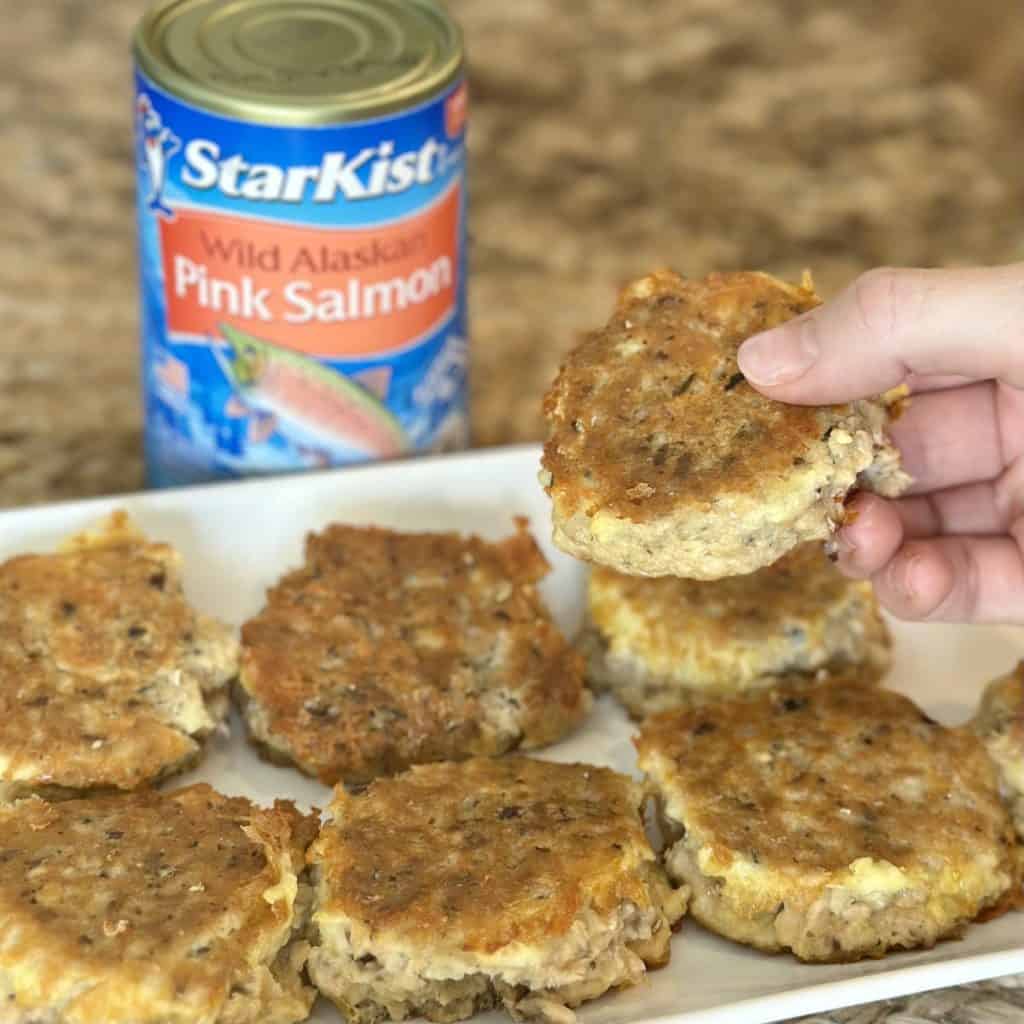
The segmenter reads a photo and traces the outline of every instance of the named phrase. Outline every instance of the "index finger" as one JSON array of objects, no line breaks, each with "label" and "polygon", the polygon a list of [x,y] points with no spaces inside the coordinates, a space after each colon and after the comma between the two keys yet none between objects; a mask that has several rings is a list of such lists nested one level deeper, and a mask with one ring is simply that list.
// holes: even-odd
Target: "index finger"
[{"label": "index finger", "polygon": [[1024,263],[997,268],[952,270],[876,269],[859,277],[833,301],[746,341],[739,349],[739,366],[749,382],[770,397],[797,404],[828,404],[871,396],[903,383],[910,377],[951,376],[978,380],[995,379],[1024,388]]}]

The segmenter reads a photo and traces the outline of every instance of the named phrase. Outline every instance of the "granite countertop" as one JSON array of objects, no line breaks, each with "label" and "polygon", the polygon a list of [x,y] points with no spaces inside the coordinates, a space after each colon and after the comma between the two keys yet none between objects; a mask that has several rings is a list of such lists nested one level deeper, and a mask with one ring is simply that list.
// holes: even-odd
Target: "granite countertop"
[{"label": "granite countertop", "polygon": [[[450,0],[467,33],[472,67],[472,270],[473,415],[476,442],[489,445],[539,436],[539,397],[574,333],[606,318],[617,285],[660,264],[698,275],[712,269],[757,267],[792,275],[809,265],[826,294],[874,263],[1001,262],[1024,255],[1024,135],[1023,26],[1011,31],[1017,0],[910,0],[904,3],[716,0],[516,0]],[[21,6],[0,37],[3,228],[0,232],[0,506],[136,488],[142,481],[137,353],[129,37],[143,0],[51,0]]]},{"label": "granite countertop", "polygon": [[[875,0],[573,0],[450,0],[466,31],[471,57],[473,416],[477,443],[495,444],[539,437],[539,397],[575,333],[606,318],[617,285],[660,264],[689,273],[753,266],[792,275],[809,266],[826,295],[870,265],[1003,262],[1024,257],[1024,77],[1020,73],[1024,34],[1017,0],[910,0],[895,6]],[[0,506],[137,488],[142,480],[137,354],[129,40],[142,0],[51,0],[20,5],[0,36],[0,186],[4,220],[0,236]],[[865,1024],[885,1019],[990,1021],[1024,1020],[1024,989],[995,983],[838,1015]]]}]

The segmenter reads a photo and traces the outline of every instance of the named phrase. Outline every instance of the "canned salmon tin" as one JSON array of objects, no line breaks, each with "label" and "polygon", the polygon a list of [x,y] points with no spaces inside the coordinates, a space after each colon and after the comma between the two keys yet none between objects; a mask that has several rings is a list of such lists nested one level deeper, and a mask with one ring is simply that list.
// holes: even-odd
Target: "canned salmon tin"
[{"label": "canned salmon tin", "polygon": [[142,20],[135,35],[135,109],[146,453],[150,483],[156,486],[320,467],[466,446],[468,436],[467,400],[465,90],[459,29],[429,0],[162,0]]}]

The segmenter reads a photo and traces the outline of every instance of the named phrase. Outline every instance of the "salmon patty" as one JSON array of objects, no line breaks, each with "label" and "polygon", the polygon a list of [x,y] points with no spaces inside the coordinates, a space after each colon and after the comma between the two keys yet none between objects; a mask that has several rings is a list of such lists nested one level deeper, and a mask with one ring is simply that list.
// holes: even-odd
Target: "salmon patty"
[{"label": "salmon patty", "polygon": [[121,511],[90,530],[70,538],[57,553],[22,555],[0,565],[0,802],[38,793],[52,799],[93,790],[133,790],[190,767],[201,756],[202,742],[224,718],[228,707],[228,685],[237,673],[239,646],[235,630],[191,608],[182,589],[182,557],[170,546],[148,540]]},{"label": "salmon patty", "polygon": [[583,683],[583,660],[556,627],[538,594],[537,585],[550,568],[522,520],[515,534],[497,543],[450,533],[402,533],[378,528],[335,525],[307,539],[305,566],[285,576],[269,593],[265,609],[242,627],[243,649],[239,692],[251,737],[274,759],[290,762],[326,783],[362,781],[415,764],[540,747],[561,738],[582,721],[591,701]]},{"label": "salmon patty", "polygon": [[685,912],[687,892],[671,888],[646,838],[640,812],[644,794],[635,781],[604,768],[512,757],[420,766],[351,794],[339,787],[325,826],[310,852],[315,892],[309,972],[315,984],[353,1024],[367,1024],[419,1014],[435,1021],[456,1021],[493,1007],[505,1007],[514,1017],[572,1024],[571,1007],[642,979],[648,967],[668,962],[671,928]]},{"label": "salmon patty", "polygon": [[995,680],[986,688],[973,723],[974,728],[998,767],[1004,796],[1011,807],[1018,832],[1024,841],[1024,661],[1008,674]]},{"label": "salmon patty", "polygon": [[589,334],[570,351],[543,403],[549,427],[541,480],[553,502],[554,543],[571,555],[630,574],[712,579],[752,572],[775,561],[802,542],[827,539],[843,519],[843,500],[854,486],[894,497],[909,483],[884,432],[888,412],[882,400],[823,407],[790,406],[762,396],[745,382],[735,354],[745,338],[814,308],[820,302],[809,282],[794,286],[762,273],[713,274],[698,282],[662,270],[627,286],[608,325]]},{"label": "salmon patty", "polygon": [[308,1017],[315,993],[301,978],[308,947],[302,938],[309,906],[309,888],[303,879],[305,849],[316,833],[317,818],[300,814],[286,801],[264,811],[244,799],[224,797],[202,784],[167,794],[154,792],[69,799],[55,804],[33,797],[0,809],[0,1017],[7,1024],[290,1024]]},{"label": "salmon patty", "polygon": [[866,681],[876,681],[889,666],[891,641],[869,582],[847,580],[826,557],[819,546],[810,542],[771,565],[748,575],[713,581],[628,576],[603,567],[593,567],[589,581],[587,622],[578,642],[588,661],[588,681],[594,690],[610,690],[635,718],[701,700],[750,692],[791,675],[813,681],[853,671]]},{"label": "salmon patty", "polygon": [[929,947],[941,939],[959,934],[982,913],[998,906],[1019,885],[1016,839],[1010,817],[1000,798],[996,770],[971,729],[944,729],[899,693],[836,682],[809,689],[781,686],[745,700],[734,699],[654,716],[644,723],[638,740],[639,762],[659,802],[669,844],[664,857],[669,877],[692,888],[691,912],[704,926],[728,938],[769,952],[789,950],[804,961],[846,961],[881,956],[890,950]]}]

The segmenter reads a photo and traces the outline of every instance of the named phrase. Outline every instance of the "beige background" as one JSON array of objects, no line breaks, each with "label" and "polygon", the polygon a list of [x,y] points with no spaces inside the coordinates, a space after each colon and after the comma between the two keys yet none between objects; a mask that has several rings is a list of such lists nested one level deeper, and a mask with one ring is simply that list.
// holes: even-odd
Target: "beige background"
[{"label": "beige background", "polygon": [[[618,284],[661,263],[695,275],[711,269],[759,267],[792,274],[809,265],[827,292],[872,263],[996,262],[1024,255],[1024,15],[1017,0],[856,0],[844,3],[801,0],[451,0],[467,33],[472,65],[474,425],[477,442],[491,444],[538,437],[538,398],[574,332],[604,319]],[[0,313],[0,505],[136,488],[142,480],[139,422],[128,35],[143,5],[139,0],[48,0],[34,4],[9,0],[0,41]]]}]

